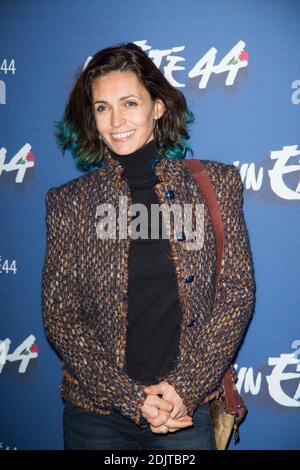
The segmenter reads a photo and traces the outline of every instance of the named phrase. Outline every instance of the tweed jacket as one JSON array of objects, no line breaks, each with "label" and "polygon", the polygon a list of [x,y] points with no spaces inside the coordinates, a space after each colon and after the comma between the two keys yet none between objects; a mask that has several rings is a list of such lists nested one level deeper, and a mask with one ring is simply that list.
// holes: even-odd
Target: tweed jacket
[{"label": "tweed jacket", "polygon": [[[46,196],[47,245],[42,276],[42,312],[46,334],[62,360],[62,380],[60,391],[64,399],[87,410],[102,414],[110,414],[114,408],[143,428],[144,422],[141,409],[145,399],[144,385],[132,380],[125,372],[126,325],[128,302],[128,264],[130,237],[123,239],[101,239],[96,236],[97,218],[97,205],[105,203],[118,207],[119,195],[127,195],[130,207],[132,200],[128,182],[122,174],[124,168],[108,154],[105,166],[61,185],[49,189]],[[224,252],[217,295],[214,300],[214,280],[216,257],[214,234],[209,212],[199,188],[183,161],[163,158],[154,168],[160,182],[154,188],[160,204],[204,204],[204,243],[201,250],[186,250],[185,241],[170,237],[171,255],[175,265],[179,299],[182,310],[182,319],[178,357],[173,369],[162,379],[173,385],[187,406],[188,414],[192,416],[195,408],[218,394],[223,375],[233,360],[251,318],[255,294],[255,285],[250,245],[243,212],[243,185],[236,166],[209,160],[202,160],[207,169],[219,203],[224,225]],[[171,216],[170,221],[171,229],[174,222]]]}]

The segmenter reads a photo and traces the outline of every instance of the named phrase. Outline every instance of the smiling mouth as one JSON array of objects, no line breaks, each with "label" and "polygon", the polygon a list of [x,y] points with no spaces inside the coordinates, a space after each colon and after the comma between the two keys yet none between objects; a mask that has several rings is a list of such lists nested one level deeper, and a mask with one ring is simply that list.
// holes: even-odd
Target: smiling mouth
[{"label": "smiling mouth", "polygon": [[113,140],[119,142],[125,141],[129,139],[134,133],[135,131],[135,129],[130,131],[119,133],[117,133],[111,134]]}]

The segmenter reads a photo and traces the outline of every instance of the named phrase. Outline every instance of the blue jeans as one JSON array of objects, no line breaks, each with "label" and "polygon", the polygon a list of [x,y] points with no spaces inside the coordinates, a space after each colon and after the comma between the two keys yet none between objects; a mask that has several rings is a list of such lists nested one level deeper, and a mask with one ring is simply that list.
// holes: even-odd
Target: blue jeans
[{"label": "blue jeans", "polygon": [[150,427],[142,430],[139,426],[116,410],[110,415],[99,415],[74,406],[66,401],[64,408],[63,416],[64,446],[65,450],[180,450],[184,449],[193,450],[215,450],[216,447],[209,406],[208,404],[199,406],[195,411],[193,418],[193,426],[179,430],[173,433],[161,434],[152,433]]}]

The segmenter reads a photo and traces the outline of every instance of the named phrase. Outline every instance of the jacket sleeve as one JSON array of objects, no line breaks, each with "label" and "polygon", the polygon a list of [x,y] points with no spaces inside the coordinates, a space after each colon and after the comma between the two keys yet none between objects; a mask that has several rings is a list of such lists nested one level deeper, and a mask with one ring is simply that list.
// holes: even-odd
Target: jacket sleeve
[{"label": "jacket sleeve", "polygon": [[242,207],[243,197],[243,186],[239,172],[234,165],[228,165],[221,188],[219,202],[224,228],[224,248],[218,290],[212,311],[208,317],[200,327],[195,342],[194,347],[189,356],[179,362],[172,372],[162,379],[171,384],[182,398],[188,409],[188,414],[192,415],[196,407],[219,386],[226,371],[231,364],[244,335],[252,314],[255,296],[255,286],[253,266],[246,226]]},{"label": "jacket sleeve", "polygon": [[76,257],[74,239],[74,234],[75,225],[72,210],[75,206],[73,201],[66,202],[58,192],[56,188],[51,188],[46,195],[47,246],[42,276],[42,312],[45,330],[50,341],[63,361],[67,369],[73,374],[87,394],[99,408],[116,408],[124,415],[143,428],[145,422],[141,414],[141,407],[146,397],[143,392],[144,386],[137,384],[111,364],[110,359],[107,355],[100,340],[97,336],[81,308],[79,295],[76,291]]}]

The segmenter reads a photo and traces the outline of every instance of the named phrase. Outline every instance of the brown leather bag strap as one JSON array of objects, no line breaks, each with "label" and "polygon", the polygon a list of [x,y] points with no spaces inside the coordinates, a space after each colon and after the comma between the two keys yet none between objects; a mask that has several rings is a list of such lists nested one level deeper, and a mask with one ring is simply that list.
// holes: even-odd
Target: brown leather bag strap
[{"label": "brown leather bag strap", "polygon": [[[215,291],[215,300],[219,284],[222,259],[224,250],[224,228],[221,214],[216,196],[207,171],[204,164],[199,160],[184,160],[184,162],[192,174],[199,187],[208,207],[212,222],[216,243],[216,251],[217,255],[216,266]],[[247,410],[243,400],[237,389],[235,382],[236,381],[235,372],[233,366],[230,366],[225,373],[223,377],[222,383],[224,390],[224,405],[227,413],[234,415],[235,419],[235,426],[245,415]]]},{"label": "brown leather bag strap", "polygon": [[219,282],[224,246],[224,230],[221,213],[219,207],[216,195],[210,180],[210,178],[204,164],[199,160],[193,160],[184,160],[183,161],[191,172],[198,185],[207,205],[212,222],[216,244],[216,252],[217,256],[216,265],[215,292],[215,299],[216,299]]}]

